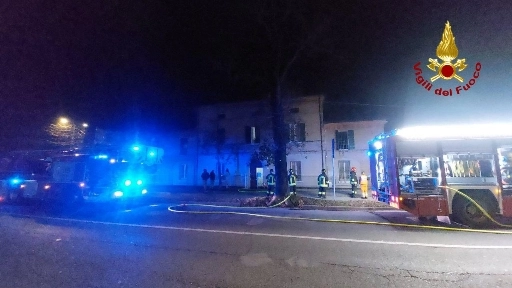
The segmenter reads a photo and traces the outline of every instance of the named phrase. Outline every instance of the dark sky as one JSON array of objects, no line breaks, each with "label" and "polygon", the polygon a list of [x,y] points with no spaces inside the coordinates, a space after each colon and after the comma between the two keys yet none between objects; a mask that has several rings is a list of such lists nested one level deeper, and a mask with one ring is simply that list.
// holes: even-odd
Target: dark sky
[{"label": "dark sky", "polygon": [[[59,115],[66,115],[78,121],[86,121],[105,128],[137,128],[152,131],[171,131],[175,128],[190,126],[190,108],[199,104],[265,98],[273,89],[273,73],[279,54],[286,63],[300,46],[304,48],[290,67],[285,89],[291,95],[325,94],[329,103],[331,117],[342,119],[364,114],[370,117],[385,110],[393,115],[414,118],[421,116],[420,122],[456,111],[462,115],[482,114],[482,105],[509,111],[512,64],[512,1],[453,1],[305,1],[207,1],[203,0],[129,1],[64,1],[9,0],[0,2],[0,95],[3,108],[0,118],[0,131],[4,139],[50,122]],[[467,57],[468,69],[460,74],[469,81],[476,61],[482,61],[485,71],[472,90],[458,98],[437,97],[415,83],[413,65],[421,60],[426,75],[428,58],[436,58],[435,52],[447,19],[451,22],[460,58]],[[447,87],[456,87],[457,83],[451,82]]]}]

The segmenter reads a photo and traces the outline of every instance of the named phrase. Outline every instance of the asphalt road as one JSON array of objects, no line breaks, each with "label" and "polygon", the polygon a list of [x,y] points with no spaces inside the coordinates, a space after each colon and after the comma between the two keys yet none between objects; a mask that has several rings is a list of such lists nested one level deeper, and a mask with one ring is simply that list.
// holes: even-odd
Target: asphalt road
[{"label": "asphalt road", "polygon": [[[305,219],[340,219],[387,223],[387,219],[400,219],[404,222],[416,222],[407,213],[392,211],[304,211],[279,208],[223,208],[191,206],[177,208],[185,213],[169,212],[168,207],[172,204],[159,201],[125,207],[88,205],[78,210],[60,210],[44,206],[0,206],[0,287],[275,287],[512,287],[512,254],[511,235],[503,235],[445,231],[372,225],[309,221]],[[200,211],[205,214],[188,213]]]}]

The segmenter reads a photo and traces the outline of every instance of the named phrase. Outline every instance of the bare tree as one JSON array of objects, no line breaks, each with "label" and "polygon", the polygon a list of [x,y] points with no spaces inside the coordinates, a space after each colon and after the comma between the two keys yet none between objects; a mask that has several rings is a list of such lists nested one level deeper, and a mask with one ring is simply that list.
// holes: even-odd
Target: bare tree
[{"label": "bare tree", "polygon": [[260,6],[257,10],[259,23],[263,26],[267,42],[271,48],[270,68],[268,80],[272,87],[269,93],[272,108],[273,138],[273,145],[263,148],[263,152],[273,150],[273,160],[276,170],[276,191],[279,196],[285,195],[287,188],[287,149],[289,128],[286,123],[285,106],[284,98],[289,97],[293,84],[289,81],[292,69],[298,62],[301,57],[309,56],[320,51],[317,46],[323,46],[319,38],[325,37],[324,33],[329,27],[334,16],[328,13],[320,7],[311,10],[312,5],[317,5],[317,1],[286,1],[269,1],[262,1]]},{"label": "bare tree", "polygon": [[73,124],[66,125],[56,124],[50,124],[47,129],[47,131],[50,137],[49,140],[50,143],[55,146],[65,148],[78,148],[82,146],[84,141],[85,135],[85,130],[78,126]]},{"label": "bare tree", "polygon": [[227,143],[225,133],[223,129],[219,129],[217,124],[217,129],[202,132],[200,145],[204,153],[210,154],[212,148],[214,150],[213,153],[215,157],[217,169],[218,181],[219,186],[223,185],[222,180],[223,182],[222,176],[224,172],[222,169],[222,164],[228,164],[237,158],[240,152],[241,147],[241,143]]}]

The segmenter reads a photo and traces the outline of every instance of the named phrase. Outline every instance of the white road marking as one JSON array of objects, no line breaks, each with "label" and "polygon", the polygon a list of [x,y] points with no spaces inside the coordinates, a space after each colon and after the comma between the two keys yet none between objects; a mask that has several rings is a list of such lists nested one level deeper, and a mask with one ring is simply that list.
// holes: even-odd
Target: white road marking
[{"label": "white road marking", "polygon": [[256,236],[275,237],[297,239],[331,241],[372,244],[395,245],[423,247],[442,248],[478,249],[512,249],[512,246],[499,246],[477,245],[459,245],[449,244],[427,243],[395,242],[397,241],[370,240],[343,238],[321,237],[281,234],[277,234],[250,232],[206,229],[168,226],[139,224],[121,223],[87,220],[52,217],[46,217],[23,215],[16,215],[29,218],[33,218],[53,220],[75,222],[92,224],[96,224],[131,227],[142,228],[146,228],[195,232],[218,233],[224,234]]},{"label": "white road marking", "polygon": [[375,210],[370,212],[377,213],[409,213],[409,212],[402,210]]}]

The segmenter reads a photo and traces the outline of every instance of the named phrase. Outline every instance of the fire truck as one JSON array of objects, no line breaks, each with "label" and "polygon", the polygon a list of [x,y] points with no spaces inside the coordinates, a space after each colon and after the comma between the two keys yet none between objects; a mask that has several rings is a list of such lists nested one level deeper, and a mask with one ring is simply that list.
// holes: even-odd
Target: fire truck
[{"label": "fire truck", "polygon": [[373,198],[386,203],[395,208],[402,209],[422,218],[433,218],[439,216],[451,216],[452,220],[473,227],[480,227],[489,224],[490,220],[482,210],[493,216],[512,217],[512,124],[491,123],[491,124],[423,126],[409,127],[398,129],[378,135],[369,142],[369,150],[372,193]]},{"label": "fire truck", "polygon": [[48,150],[14,151],[2,156],[0,160],[0,201],[7,202],[17,202],[27,199],[52,200],[67,203],[80,203],[84,201],[106,201],[120,199],[143,197],[148,191],[148,176],[155,172],[164,154],[163,149],[156,147],[140,145],[133,145],[129,147],[92,147],[69,150]]}]

